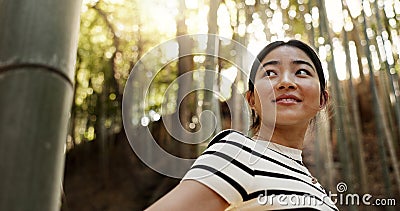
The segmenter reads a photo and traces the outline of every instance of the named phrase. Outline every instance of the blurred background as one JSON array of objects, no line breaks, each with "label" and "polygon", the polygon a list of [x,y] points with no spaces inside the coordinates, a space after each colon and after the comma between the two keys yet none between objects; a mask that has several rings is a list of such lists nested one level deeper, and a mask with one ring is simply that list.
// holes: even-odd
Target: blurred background
[{"label": "blurred background", "polygon": [[[400,103],[399,82],[400,60],[400,2],[396,0],[227,0],[171,0],[167,1],[145,0],[84,0],[82,5],[75,77],[74,96],[66,142],[66,155],[61,210],[142,210],[176,185],[180,180],[163,176],[143,164],[133,151],[125,134],[122,118],[122,102],[125,85],[132,69],[143,56],[160,44],[185,34],[215,34],[234,41],[215,40],[214,45],[209,43],[202,48],[216,56],[195,55],[179,56],[192,53],[201,47],[201,42],[191,39],[175,42],[164,51],[153,52],[160,57],[155,63],[169,62],[161,68],[152,82],[149,90],[135,89],[132,104],[138,106],[146,98],[144,112],[132,108],[132,125],[138,129],[136,141],[147,141],[140,132],[142,128],[149,128],[155,141],[167,151],[180,157],[195,158],[204,148],[204,144],[195,146],[179,143],[169,134],[161,119],[178,111],[182,125],[187,131],[195,132],[200,130],[199,115],[204,110],[212,110],[217,121],[214,134],[223,129],[234,128],[247,133],[249,121],[246,105],[240,100],[247,88],[247,76],[237,66],[249,62],[241,56],[241,49],[234,46],[233,41],[241,44],[254,55],[269,42],[277,40],[300,39],[314,47],[319,54],[327,74],[331,101],[329,108],[317,118],[316,129],[307,138],[303,154],[305,162],[313,174],[328,191],[338,193],[336,187],[339,182],[345,182],[348,188],[346,193],[370,194],[375,198],[395,198],[400,204],[400,175],[398,162],[400,154]],[[341,210],[397,210],[395,206],[347,206],[337,204]],[[200,90],[181,97],[179,91],[184,84],[196,84],[200,87],[210,87],[211,91]],[[166,96],[165,91],[177,77],[189,71],[198,72],[191,78],[172,86]],[[201,74],[206,69],[216,70],[218,74],[214,75]]]}]

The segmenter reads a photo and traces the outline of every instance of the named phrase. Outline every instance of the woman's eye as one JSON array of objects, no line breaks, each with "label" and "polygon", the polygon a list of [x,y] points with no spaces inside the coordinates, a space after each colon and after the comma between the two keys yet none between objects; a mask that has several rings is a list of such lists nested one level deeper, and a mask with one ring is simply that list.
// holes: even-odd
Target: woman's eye
[{"label": "woman's eye", "polygon": [[271,76],[278,75],[272,70],[266,70],[264,74],[264,75],[270,77]]},{"label": "woman's eye", "polygon": [[303,75],[311,75],[309,71],[304,69],[301,69],[297,71],[296,74]]}]

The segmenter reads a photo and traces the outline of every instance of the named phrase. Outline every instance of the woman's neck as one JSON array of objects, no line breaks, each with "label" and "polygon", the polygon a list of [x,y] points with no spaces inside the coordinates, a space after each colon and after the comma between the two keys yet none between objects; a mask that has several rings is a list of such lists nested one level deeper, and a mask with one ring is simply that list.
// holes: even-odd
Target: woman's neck
[{"label": "woman's neck", "polygon": [[275,126],[274,130],[272,131],[271,132],[271,127],[261,127],[259,131],[253,136],[258,139],[269,140],[275,143],[289,147],[298,149],[302,149],[303,147],[304,138],[308,127],[308,125],[302,126],[288,126],[283,125],[279,126]]}]

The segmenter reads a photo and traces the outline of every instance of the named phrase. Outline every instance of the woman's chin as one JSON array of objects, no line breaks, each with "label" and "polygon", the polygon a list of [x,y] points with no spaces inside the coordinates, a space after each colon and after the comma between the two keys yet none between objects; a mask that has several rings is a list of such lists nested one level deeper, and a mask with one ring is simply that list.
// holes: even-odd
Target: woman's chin
[{"label": "woman's chin", "polygon": [[282,117],[279,119],[277,119],[276,123],[275,121],[275,126],[302,126],[302,128],[305,124],[307,127],[310,121],[308,118],[296,118]]}]

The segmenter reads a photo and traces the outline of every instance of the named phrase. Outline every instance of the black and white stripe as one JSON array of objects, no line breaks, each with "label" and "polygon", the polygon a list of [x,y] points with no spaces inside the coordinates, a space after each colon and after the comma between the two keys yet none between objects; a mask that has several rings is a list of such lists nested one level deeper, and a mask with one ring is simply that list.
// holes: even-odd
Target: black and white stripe
[{"label": "black and white stripe", "polygon": [[[204,184],[216,192],[234,207],[239,209],[245,205],[258,203],[256,199],[261,195],[265,195],[270,196],[274,195],[301,196],[307,195],[312,197],[319,202],[319,206],[291,205],[279,206],[275,203],[273,207],[268,207],[268,205],[259,205],[259,209],[276,209],[280,210],[293,209],[338,210],[335,206],[327,201],[327,196],[322,187],[318,184],[312,184],[306,168],[301,161],[298,161],[278,151],[260,146],[250,138],[238,132],[231,130],[225,130],[215,136],[208,146],[206,150],[195,162],[191,168],[182,180],[194,179]],[[256,159],[256,163],[251,161]]]}]

